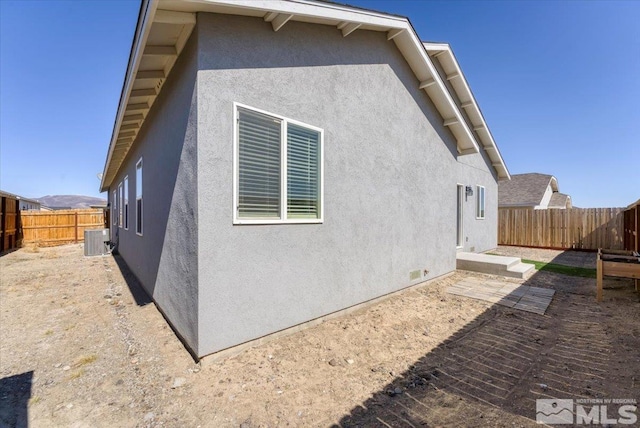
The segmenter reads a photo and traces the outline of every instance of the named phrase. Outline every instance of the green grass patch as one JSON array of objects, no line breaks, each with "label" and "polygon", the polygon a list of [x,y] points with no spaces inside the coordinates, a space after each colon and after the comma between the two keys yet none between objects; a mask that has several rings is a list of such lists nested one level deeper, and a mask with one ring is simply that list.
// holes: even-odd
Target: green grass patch
[{"label": "green grass patch", "polygon": [[590,268],[586,268],[569,266],[553,263],[548,263],[526,259],[522,259],[522,263],[527,263],[535,265],[536,270],[540,271],[544,271],[566,275],[570,276],[590,278],[596,278],[596,269]]}]

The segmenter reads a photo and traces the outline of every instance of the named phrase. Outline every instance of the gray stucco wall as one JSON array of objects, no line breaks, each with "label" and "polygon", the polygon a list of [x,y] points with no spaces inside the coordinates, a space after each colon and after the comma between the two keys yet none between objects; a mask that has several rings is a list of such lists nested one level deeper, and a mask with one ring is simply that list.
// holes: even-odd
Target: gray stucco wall
[{"label": "gray stucco wall", "polygon": [[[118,251],[130,269],[138,279],[194,354],[198,354],[198,288],[197,223],[198,219],[197,198],[197,143],[196,139],[197,103],[197,39],[194,35],[188,42],[166,81],[125,161],[109,191],[110,203],[112,192],[127,174],[129,178],[129,230],[118,228]],[[136,235],[136,162],[143,158],[143,236]]]},{"label": "gray stucco wall", "polygon": [[[487,189],[487,219],[475,220],[475,198],[465,203],[465,249],[474,246],[477,251],[496,247],[497,186],[495,177],[482,154],[457,158],[455,141],[397,49],[384,33],[357,31],[345,38],[335,27],[290,22],[277,32],[260,18],[199,14],[197,19],[198,59],[197,97],[198,101],[198,263],[198,354],[205,355],[368,300],[411,285],[409,273],[414,270],[429,270],[426,280],[455,270],[456,184],[484,185]],[[303,225],[233,225],[233,102],[238,102],[325,129],[324,223]]]},{"label": "gray stucco wall", "polygon": [[[460,184],[472,186],[473,195],[464,198],[463,207],[463,246],[462,251],[483,252],[497,247],[498,205],[498,193],[497,176],[494,169],[490,165],[490,161],[484,152],[479,154],[458,157],[457,179]],[[476,219],[476,198],[478,185],[485,187],[485,219]]]}]

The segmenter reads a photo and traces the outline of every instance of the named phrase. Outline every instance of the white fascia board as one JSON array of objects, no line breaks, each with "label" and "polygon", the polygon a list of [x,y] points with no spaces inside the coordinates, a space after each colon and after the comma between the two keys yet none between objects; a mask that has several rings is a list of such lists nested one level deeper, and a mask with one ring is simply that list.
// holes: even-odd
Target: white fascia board
[{"label": "white fascia board", "polygon": [[472,144],[477,153],[480,151],[476,139],[462,115],[459,108],[453,99],[448,89],[440,76],[427,52],[426,48],[407,19],[405,22],[408,28],[408,33],[411,40],[415,47],[413,50],[413,54],[418,56],[421,61],[426,67],[431,78],[435,80],[439,88],[458,121],[464,133]]},{"label": "white fascia board", "polygon": [[[448,44],[440,43],[423,43],[423,45],[428,52],[433,52],[435,51],[442,52],[449,57],[453,64],[462,81],[466,94],[458,94],[458,99],[464,99],[459,95],[466,95],[465,99],[470,100],[473,108],[481,119],[482,123],[478,129],[484,130],[488,141],[483,146],[487,146],[493,148],[498,159],[501,167],[504,171],[503,178],[510,179],[510,174],[507,167],[495,142],[487,124],[467,81],[451,48]],[[481,140],[485,140],[482,136]]]},{"label": "white fascia board", "polygon": [[124,83],[117,112],[116,119],[112,133],[107,159],[105,164],[101,181],[100,190],[102,192],[107,190],[107,186],[112,183],[107,183],[107,174],[112,157],[116,142],[131,92],[150,30],[152,25],[154,16],[158,5],[158,0],[149,0],[142,6],[143,12],[140,16],[137,25],[138,34],[136,34],[135,45],[131,51]]},{"label": "white fascia board", "polygon": [[404,28],[405,18],[393,16],[366,10],[357,10],[347,6],[310,0],[188,0],[184,1],[168,0],[162,0],[162,9],[190,10],[215,11],[215,7],[236,8],[241,15],[241,9],[256,10],[281,14],[291,14],[295,16],[305,16],[341,22],[345,21],[381,27],[388,29],[399,28]]}]

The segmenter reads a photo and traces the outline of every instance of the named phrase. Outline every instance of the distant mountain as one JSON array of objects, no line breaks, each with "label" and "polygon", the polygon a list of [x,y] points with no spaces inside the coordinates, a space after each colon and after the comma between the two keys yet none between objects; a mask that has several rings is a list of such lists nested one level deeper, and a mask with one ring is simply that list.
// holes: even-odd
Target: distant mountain
[{"label": "distant mountain", "polygon": [[49,207],[60,207],[83,208],[88,208],[93,205],[106,205],[107,201],[105,199],[94,197],[78,195],[49,195],[34,199],[38,200],[43,205]]}]

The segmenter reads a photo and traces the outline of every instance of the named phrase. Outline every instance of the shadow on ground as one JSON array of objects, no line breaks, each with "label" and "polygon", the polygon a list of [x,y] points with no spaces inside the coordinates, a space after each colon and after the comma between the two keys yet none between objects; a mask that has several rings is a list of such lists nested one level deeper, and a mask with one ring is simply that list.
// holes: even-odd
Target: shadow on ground
[{"label": "shadow on ground", "polygon": [[128,267],[120,255],[114,254],[113,257],[135,301],[138,306],[144,306],[154,302],[146,292],[138,280]]},{"label": "shadow on ground", "polygon": [[4,427],[19,428],[28,427],[28,404],[31,397],[31,391],[33,376],[33,371],[29,371],[21,374],[5,377],[0,380],[0,426]]},{"label": "shadow on ground", "polygon": [[415,363],[407,370],[340,421],[342,427],[367,426],[415,427],[420,426],[491,426],[536,425],[536,399],[543,398],[628,398],[639,399],[640,374],[640,303],[632,281],[614,281],[619,285],[604,292],[607,299],[602,305],[595,302],[595,279],[577,278],[542,271],[533,275],[524,285],[555,289],[556,293],[544,316],[494,305]]}]

